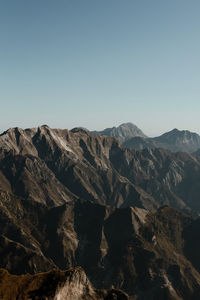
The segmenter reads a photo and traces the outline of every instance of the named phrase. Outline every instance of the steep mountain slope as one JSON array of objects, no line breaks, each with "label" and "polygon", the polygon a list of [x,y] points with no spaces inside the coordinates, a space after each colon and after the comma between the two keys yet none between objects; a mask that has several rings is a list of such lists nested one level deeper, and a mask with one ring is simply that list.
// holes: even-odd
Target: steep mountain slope
[{"label": "steep mountain slope", "polygon": [[167,150],[161,149],[150,150],[146,149],[138,151],[123,148],[116,139],[104,136],[95,136],[86,130],[77,128],[70,131],[66,130],[52,129],[46,126],[24,130],[17,128],[9,130],[0,136],[0,188],[28,200],[33,200],[51,206],[60,205],[75,199],[84,199],[97,203],[119,207],[136,206],[149,209],[155,208],[165,204],[170,205],[190,214],[198,215],[200,211],[200,205],[199,201],[200,191],[199,181],[200,175],[200,158],[186,153],[173,153]]},{"label": "steep mountain slope", "polygon": [[200,160],[192,155],[185,153],[175,153],[162,149],[145,149],[141,151],[136,151],[126,150],[122,148],[113,149],[111,157],[112,164],[121,175],[127,177],[131,182],[140,187],[153,197],[157,201],[162,205],[166,204],[192,214],[198,215],[200,211],[199,195],[200,195],[199,181],[200,175]]},{"label": "steep mountain slope", "polygon": [[192,153],[193,152],[200,148],[200,136],[197,134],[186,130],[180,131],[177,129],[173,129],[173,130],[162,135],[158,137],[153,138],[135,137],[132,138],[127,140],[123,143],[124,146],[128,148],[138,149],[151,148],[151,149],[156,148],[162,148],[177,152],[179,151]]},{"label": "steep mountain slope", "polygon": [[[137,299],[200,299],[200,261],[199,257],[200,245],[198,239],[200,224],[199,220],[191,218],[168,207],[164,207],[155,212],[137,208],[125,208],[121,209],[100,205],[78,200],[66,203],[65,205],[49,208],[42,204],[32,201],[28,201],[14,197],[8,193],[1,192],[1,202],[0,218],[0,243],[0,266],[7,269],[12,273],[33,273],[48,270],[57,267],[64,269],[81,265],[96,288],[107,289],[115,288],[123,290]],[[42,290],[35,287],[35,293],[45,289],[45,284],[41,280]],[[29,285],[26,285],[29,292],[32,284],[29,280]],[[1,278],[0,279],[0,292],[2,291]]]},{"label": "steep mountain slope", "polygon": [[135,125],[134,124],[129,122],[130,123],[124,123],[117,127],[107,128],[101,131],[93,131],[92,133],[96,135],[103,135],[111,137],[115,137],[122,143],[127,140],[133,137],[138,136],[142,137],[146,137],[144,133]]},{"label": "steep mountain slope", "polygon": [[134,205],[152,208],[158,206],[152,197],[136,186],[126,178],[121,176],[111,165],[109,154],[112,145],[118,143],[115,139],[105,137],[95,136],[88,132],[82,129],[75,129],[71,131],[51,129],[46,126],[35,129],[22,130],[17,128],[8,130],[0,138],[1,157],[0,164],[0,174],[2,178],[1,185],[2,189],[11,191],[16,195],[50,205],[57,205],[64,203],[70,199],[80,198],[100,203],[118,206]]},{"label": "steep mountain slope", "polygon": [[200,157],[200,149],[196,150],[198,151],[193,152],[193,156],[194,155],[198,157]]},{"label": "steep mountain slope", "polygon": [[135,137],[134,137],[125,141],[122,145],[126,148],[132,149],[141,150],[146,148],[151,149],[159,148],[168,149],[168,145],[164,143],[156,141],[154,138]]}]

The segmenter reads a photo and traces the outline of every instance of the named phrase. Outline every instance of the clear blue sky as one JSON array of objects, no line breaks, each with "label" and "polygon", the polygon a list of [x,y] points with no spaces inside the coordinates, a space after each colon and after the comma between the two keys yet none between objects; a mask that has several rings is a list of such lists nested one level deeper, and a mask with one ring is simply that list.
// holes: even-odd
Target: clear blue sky
[{"label": "clear blue sky", "polygon": [[101,129],[129,121],[136,123],[147,135],[157,135],[174,128],[187,129],[200,133],[200,124],[199,120],[200,108],[200,0],[62,0],[0,0],[0,100],[1,108],[0,131],[14,126],[25,127],[30,127],[46,124],[52,127],[71,128],[77,126],[82,126],[92,129]]}]

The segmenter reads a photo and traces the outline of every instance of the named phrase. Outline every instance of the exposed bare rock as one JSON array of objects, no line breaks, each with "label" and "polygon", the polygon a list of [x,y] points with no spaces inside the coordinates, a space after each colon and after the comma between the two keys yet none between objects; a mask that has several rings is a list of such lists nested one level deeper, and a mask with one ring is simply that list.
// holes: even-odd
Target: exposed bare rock
[{"label": "exposed bare rock", "polygon": [[200,193],[200,187],[198,183],[200,176],[200,159],[187,153],[175,153],[162,149],[144,149],[139,151],[124,149],[119,147],[111,148],[110,157],[113,167],[123,176],[127,178],[135,185],[140,187],[162,205],[169,205],[188,213],[198,215],[200,211],[199,201],[198,201]]},{"label": "exposed bare rock", "polygon": [[200,205],[198,200],[200,195],[199,179],[200,175],[200,158],[186,153],[175,153],[162,149],[145,149],[138,151],[123,148],[116,139],[104,136],[95,136],[85,129],[76,128],[70,131],[57,129],[52,129],[47,126],[43,126],[36,128],[23,130],[18,128],[11,129],[0,136],[0,188],[28,200],[33,200],[51,206],[61,205],[71,200],[80,198],[91,202],[119,207],[136,206],[142,208],[153,209],[166,204],[197,216],[200,212]]},{"label": "exposed bare rock", "polygon": [[62,204],[72,199],[80,198],[93,201],[99,203],[119,206],[136,205],[140,207],[157,207],[158,205],[150,195],[130,182],[126,177],[121,176],[112,166],[110,159],[110,151],[114,144],[120,147],[118,142],[114,139],[107,137],[96,137],[86,130],[75,129],[71,131],[66,130],[52,129],[46,126],[43,126],[38,128],[22,130],[17,128],[8,130],[0,136],[0,147],[1,153],[0,168],[1,188],[10,191],[19,196],[49,205],[53,206]]},{"label": "exposed bare rock", "polygon": [[108,291],[104,290],[96,290],[92,285],[81,268],[73,268],[66,271],[53,270],[46,273],[41,273],[33,275],[28,274],[19,276],[9,274],[6,270],[0,269],[0,296],[2,300],[72,300],[104,300],[108,299],[113,300],[129,300],[128,296],[123,292],[119,290],[112,290]]},{"label": "exposed bare rock", "polygon": [[[118,208],[96,204],[79,200],[72,201],[60,206],[49,208],[43,204],[18,198],[8,193],[1,192],[0,223],[0,265],[15,274],[34,273],[49,270],[53,268],[66,269],[72,267],[81,266],[96,289],[111,290],[100,293],[101,299],[114,299],[122,294],[114,289],[121,289],[130,295],[132,299],[179,299],[184,300],[200,298],[200,262],[199,257],[200,245],[198,239],[200,224],[198,219],[194,219],[166,206],[156,211],[149,211],[136,207]],[[78,284],[77,295],[85,290],[84,285],[90,292],[90,287],[86,285],[87,280],[84,274],[81,280],[84,284]],[[64,290],[58,290],[61,294],[67,291],[72,294],[77,286],[72,284],[70,288],[62,286]],[[118,299],[127,299],[122,292],[123,297]]]}]

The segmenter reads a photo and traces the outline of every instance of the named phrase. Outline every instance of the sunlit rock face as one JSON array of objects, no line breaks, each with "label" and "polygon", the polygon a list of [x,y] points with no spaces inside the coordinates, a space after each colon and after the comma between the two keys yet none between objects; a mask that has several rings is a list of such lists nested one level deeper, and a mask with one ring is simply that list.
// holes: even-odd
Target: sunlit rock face
[{"label": "sunlit rock face", "polygon": [[115,300],[125,300],[129,299],[127,295],[123,292],[118,290],[112,290],[108,291],[104,290],[96,290],[92,285],[85,274],[85,272],[80,268],[73,268],[66,271],[53,270],[46,273],[41,273],[33,275],[28,274],[19,276],[9,274],[6,270],[0,269],[0,292],[1,300],[17,300],[15,299],[24,300],[74,300],[102,300],[106,299]]}]

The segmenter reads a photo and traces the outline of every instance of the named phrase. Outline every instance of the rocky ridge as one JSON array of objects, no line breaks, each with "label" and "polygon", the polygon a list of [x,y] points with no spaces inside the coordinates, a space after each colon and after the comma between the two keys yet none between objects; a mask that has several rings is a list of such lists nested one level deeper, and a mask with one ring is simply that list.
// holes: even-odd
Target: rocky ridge
[{"label": "rocky ridge", "polygon": [[50,128],[46,126],[24,130],[17,128],[11,129],[4,133],[0,137],[0,188],[17,196],[42,203],[49,206],[60,205],[74,199],[83,199],[96,203],[119,207],[136,206],[148,209],[153,209],[165,204],[180,209],[184,212],[195,215],[200,213],[199,197],[200,193],[199,183],[200,169],[200,160],[198,156],[185,153],[175,153],[162,149],[152,149],[134,150],[126,149],[114,138],[103,136],[95,136],[86,130],[77,128],[70,131]]},{"label": "rocky ridge", "polygon": [[179,151],[192,153],[200,149],[200,137],[198,134],[185,130],[181,131],[177,129],[173,129],[172,131],[165,133],[162,135],[158,137],[153,138],[141,137],[133,137],[123,142],[123,146],[129,148],[138,149],[151,148],[149,149],[162,148],[167,149],[174,152],[178,152]]},{"label": "rocky ridge", "polygon": [[9,130],[0,137],[1,160],[0,161],[0,175],[2,179],[0,187],[4,190],[12,191],[15,195],[52,205],[64,203],[70,199],[81,198],[99,203],[117,206],[125,205],[124,199],[134,205],[142,206],[142,202],[148,201],[151,208],[156,205],[151,196],[146,193],[132,183],[126,178],[120,175],[112,166],[110,160],[110,151],[115,144],[118,148],[118,142],[114,139],[106,137],[97,137],[82,129],[64,130],[51,129],[47,126],[36,129],[32,129],[24,130],[17,128]]}]

